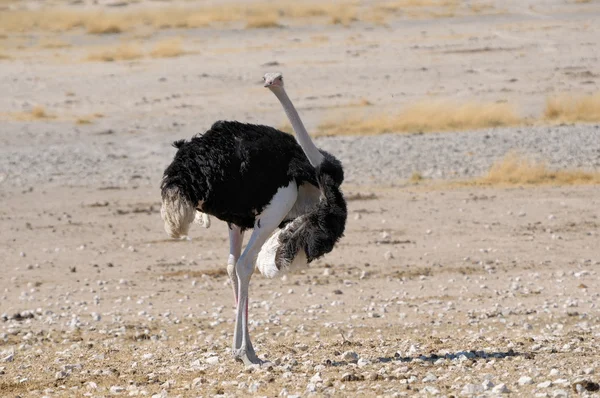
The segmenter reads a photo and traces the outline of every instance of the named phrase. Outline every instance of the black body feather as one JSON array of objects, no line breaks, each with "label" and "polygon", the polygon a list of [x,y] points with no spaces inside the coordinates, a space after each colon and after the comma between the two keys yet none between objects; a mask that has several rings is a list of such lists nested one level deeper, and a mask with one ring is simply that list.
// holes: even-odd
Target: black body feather
[{"label": "black body feather", "polygon": [[[178,150],[173,161],[165,170],[161,187],[163,198],[167,191],[176,188],[187,201],[195,206],[199,201],[203,201],[201,211],[244,229],[253,228],[256,215],[261,213],[271,200],[279,188],[286,186],[293,180],[300,186],[303,182],[318,185],[314,168],[310,164],[294,137],[268,126],[248,124],[232,121],[217,121],[205,133],[194,137],[188,141],[179,140],[173,144]],[[328,158],[333,158],[329,153],[322,152]]]}]

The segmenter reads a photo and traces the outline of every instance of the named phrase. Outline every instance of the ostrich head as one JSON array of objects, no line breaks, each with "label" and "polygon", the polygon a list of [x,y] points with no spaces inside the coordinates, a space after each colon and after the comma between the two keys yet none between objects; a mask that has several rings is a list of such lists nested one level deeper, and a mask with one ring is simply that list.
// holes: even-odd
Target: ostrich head
[{"label": "ostrich head", "polygon": [[266,73],[263,78],[264,82],[264,87],[271,89],[279,87],[283,88],[284,84],[283,81],[283,77],[281,73],[277,72],[273,73]]}]

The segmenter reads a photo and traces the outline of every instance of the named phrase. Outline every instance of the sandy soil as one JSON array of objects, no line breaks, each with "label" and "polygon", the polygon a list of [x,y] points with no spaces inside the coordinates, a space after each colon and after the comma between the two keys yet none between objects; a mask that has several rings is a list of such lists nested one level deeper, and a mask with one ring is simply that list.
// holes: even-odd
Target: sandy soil
[{"label": "sandy soil", "polygon": [[[234,316],[233,298],[225,270],[228,249],[226,225],[214,219],[211,229],[194,228],[191,241],[167,240],[159,214],[159,175],[174,153],[168,143],[203,130],[219,117],[281,126],[284,116],[276,102],[258,83],[263,72],[275,68],[286,73],[289,89],[309,127],[363,97],[382,109],[391,109],[433,93],[455,99],[505,101],[520,104],[524,116],[539,115],[547,94],[558,91],[591,92],[598,89],[598,2],[495,2],[503,12],[446,19],[392,20],[388,26],[303,26],[251,31],[240,29],[200,29],[181,32],[191,53],[177,58],[108,63],[81,62],[89,46],[115,39],[70,33],[67,39],[78,44],[61,51],[29,49],[0,64],[2,131],[0,135],[0,271],[0,396],[289,396],[293,395],[372,396],[472,396],[505,394],[542,397],[599,396],[600,324],[598,275],[600,222],[598,186],[457,188],[443,179],[415,187],[390,170],[391,181],[371,180],[371,172],[351,169],[351,185],[345,186],[350,212],[346,235],[335,251],[305,270],[273,281],[256,274],[251,283],[251,331],[258,354],[274,365],[245,368],[229,356]],[[32,104],[41,104],[57,119],[17,121],[10,115],[29,110]],[[76,117],[93,113],[105,115],[88,125],[75,124]],[[598,132],[591,128],[585,142]]]}]

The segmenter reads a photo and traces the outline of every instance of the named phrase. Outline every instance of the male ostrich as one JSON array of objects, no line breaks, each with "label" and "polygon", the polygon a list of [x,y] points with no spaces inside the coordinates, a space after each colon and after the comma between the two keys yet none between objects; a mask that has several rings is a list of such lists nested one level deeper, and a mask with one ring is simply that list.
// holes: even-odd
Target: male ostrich
[{"label": "male ostrich", "polygon": [[[232,283],[236,305],[236,323],[233,344],[233,356],[247,364],[262,364],[251,344],[248,328],[248,293],[250,280],[256,266],[265,276],[273,277],[293,266],[305,264],[331,251],[343,234],[347,216],[346,203],[339,188],[343,180],[343,170],[340,162],[330,154],[317,148],[312,141],[284,89],[281,73],[267,73],[264,77],[264,86],[269,88],[280,101],[294,129],[298,142],[291,136],[268,126],[222,121],[215,122],[208,131],[187,141],[181,140],[173,144],[178,149],[173,161],[165,170],[161,186],[162,203],[161,212],[167,233],[174,238],[187,235],[189,226],[195,219],[208,227],[210,214],[228,223],[230,248],[227,270]],[[254,229],[242,254],[243,233],[247,229]]]}]

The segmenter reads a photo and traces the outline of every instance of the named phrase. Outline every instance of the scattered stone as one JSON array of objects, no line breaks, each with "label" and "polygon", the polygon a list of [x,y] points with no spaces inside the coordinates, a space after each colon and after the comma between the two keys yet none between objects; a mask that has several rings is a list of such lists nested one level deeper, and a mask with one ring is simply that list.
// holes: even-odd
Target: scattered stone
[{"label": "scattered stone", "polygon": [[109,390],[111,394],[119,394],[124,391],[125,391],[125,388],[121,386],[111,386]]},{"label": "scattered stone", "polygon": [[546,382],[542,382],[538,384],[537,383],[537,388],[541,389],[548,388],[552,386],[552,381],[544,381]]},{"label": "scattered stone", "polygon": [[493,388],[494,387],[494,383],[491,380],[487,379],[482,382],[482,386],[485,391],[487,391]]},{"label": "scattered stone", "polygon": [[217,365],[219,362],[219,357],[217,356],[211,356],[206,359],[206,363],[210,365]]},{"label": "scattered stone", "polygon": [[523,376],[518,380],[518,384],[521,385],[528,385],[533,384],[533,380],[531,377],[527,376]]},{"label": "scattered stone", "polygon": [[492,388],[492,392],[496,394],[502,394],[509,393],[509,389],[507,387],[504,383],[501,383]]},{"label": "scattered stone", "polygon": [[318,372],[313,376],[311,377],[310,382],[315,384],[318,383],[322,382],[323,380],[320,372]]},{"label": "scattered stone", "polygon": [[55,376],[55,380],[61,380],[65,379],[68,375],[68,373],[64,371],[61,370],[61,371],[56,372]]},{"label": "scattered stone", "polygon": [[342,354],[342,359],[349,362],[353,362],[358,360],[358,354],[352,351],[347,351]]},{"label": "scattered stone", "polygon": [[470,396],[478,394],[484,391],[484,390],[483,386],[474,384],[466,384],[462,389],[460,393],[461,395],[465,395]]},{"label": "scattered stone", "polygon": [[361,375],[357,375],[353,373],[351,373],[347,372],[349,373],[344,373],[341,378],[341,381],[346,381],[344,382],[353,381],[359,381],[364,380],[364,377]]},{"label": "scattered stone", "polygon": [[426,386],[422,388],[422,391],[426,394],[435,396],[440,394],[440,390],[437,388],[433,386]]},{"label": "scattered stone", "polygon": [[578,380],[573,384],[573,388],[576,392],[580,393],[584,391],[595,392],[600,390],[600,385],[597,383],[587,380]]}]

